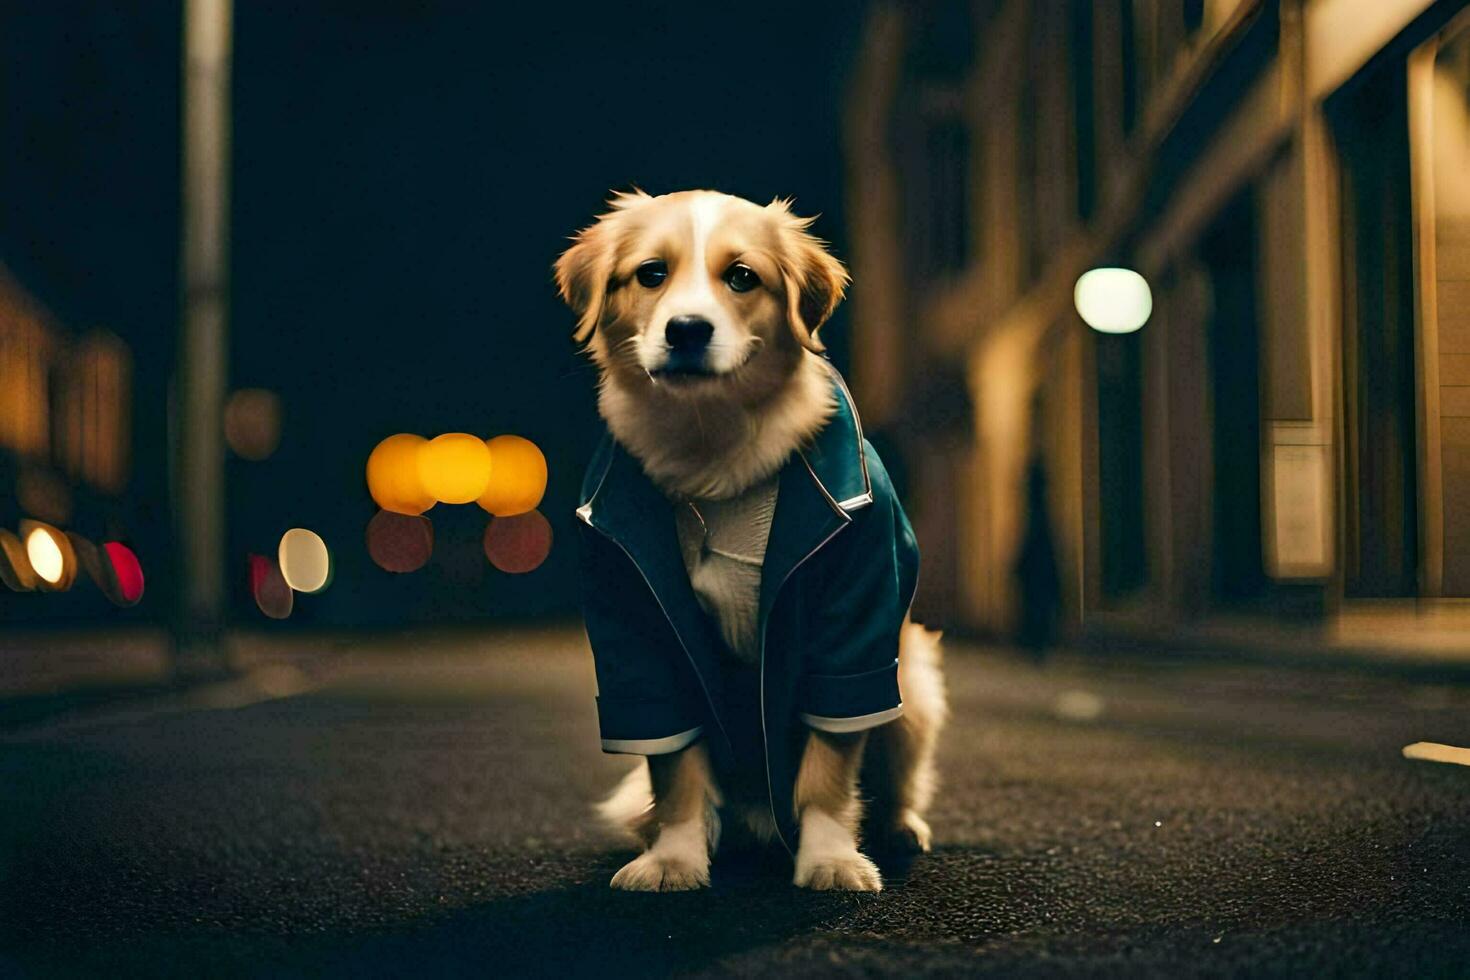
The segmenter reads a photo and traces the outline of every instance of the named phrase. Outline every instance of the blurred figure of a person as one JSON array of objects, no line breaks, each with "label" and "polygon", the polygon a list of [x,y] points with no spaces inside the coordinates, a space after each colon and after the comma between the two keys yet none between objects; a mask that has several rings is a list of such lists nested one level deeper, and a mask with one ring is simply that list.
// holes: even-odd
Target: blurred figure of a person
[{"label": "blurred figure of a person", "polygon": [[1057,636],[1061,601],[1060,579],[1054,539],[1049,518],[1047,476],[1041,454],[1032,455],[1026,475],[1026,525],[1017,555],[1014,572],[1019,588],[1020,605],[1017,638],[1018,645],[1038,662],[1044,661]]}]

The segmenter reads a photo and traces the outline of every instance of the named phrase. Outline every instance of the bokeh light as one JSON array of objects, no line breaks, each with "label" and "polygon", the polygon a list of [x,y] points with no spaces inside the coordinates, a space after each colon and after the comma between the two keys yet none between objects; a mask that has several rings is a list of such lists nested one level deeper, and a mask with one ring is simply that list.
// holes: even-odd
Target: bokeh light
[{"label": "bokeh light", "polygon": [[1077,281],[1074,291],[1074,300],[1079,316],[1091,327],[1099,332],[1116,334],[1129,333],[1140,329],[1151,315],[1153,303],[1150,287],[1144,277],[1135,271],[1123,268],[1097,268],[1084,273]]},{"label": "bokeh light", "polygon": [[75,574],[76,561],[74,552],[64,535],[54,528],[39,522],[24,522],[22,526],[28,562],[38,577],[43,587],[51,591],[64,591],[70,587]]},{"label": "bokeh light", "polygon": [[126,605],[133,605],[141,600],[145,589],[145,581],[141,565],[135,553],[124,544],[117,542],[104,542],[103,549],[109,560],[117,581],[121,598]]},{"label": "bokeh light", "polygon": [[16,535],[5,529],[0,529],[0,578],[10,590],[18,592],[31,592],[38,586],[38,579],[25,552],[25,545]]},{"label": "bokeh light", "polygon": [[427,517],[400,514],[381,509],[370,521],[366,530],[366,545],[371,558],[380,567],[389,572],[406,573],[417,571],[427,563],[432,554],[434,541],[432,524]]},{"label": "bokeh light", "polygon": [[249,558],[249,572],[251,591],[258,607],[265,616],[282,621],[291,615],[294,603],[294,594],[282,575],[276,561],[266,556],[251,554]]},{"label": "bokeh light", "polygon": [[545,560],[552,546],[552,528],[540,511],[534,511],[510,517],[492,517],[486,529],[483,542],[485,555],[492,565],[501,571],[514,574],[521,574],[536,570]]},{"label": "bokeh light", "polygon": [[278,556],[280,572],[287,584],[295,591],[311,594],[320,591],[328,584],[331,564],[329,551],[321,537],[314,532],[303,528],[292,528],[283,535],[278,546]]},{"label": "bokeh light", "polygon": [[282,413],[280,399],[276,392],[255,388],[237,390],[230,395],[224,410],[224,432],[226,441],[232,451],[246,460],[261,461],[271,456],[279,445]]},{"label": "bokeh light", "polygon": [[500,435],[487,442],[493,462],[493,468],[489,484],[477,500],[479,506],[494,516],[506,517],[524,514],[537,508],[545,492],[547,481],[547,465],[543,454],[535,444],[523,437],[512,435]]},{"label": "bokeh light", "polygon": [[411,434],[397,434],[380,441],[367,460],[366,475],[369,493],[381,509],[409,515],[420,514],[434,505],[436,499],[426,489],[419,476],[419,453],[428,443],[423,437]]},{"label": "bokeh light", "polygon": [[446,433],[435,438],[418,450],[418,473],[424,489],[439,502],[450,504],[463,504],[476,500],[486,489],[492,474],[492,451],[482,439],[465,433]]},{"label": "bokeh light", "polygon": [[77,566],[87,574],[108,599],[116,605],[125,607],[135,605],[141,599],[144,589],[144,579],[140,563],[130,548],[118,542],[107,542],[100,548],[88,539],[73,532],[67,532],[64,537],[71,548]]},{"label": "bokeh light", "polygon": [[59,584],[64,575],[64,556],[50,531],[41,527],[34,527],[26,537],[27,556],[33,569],[44,582],[54,585]]}]

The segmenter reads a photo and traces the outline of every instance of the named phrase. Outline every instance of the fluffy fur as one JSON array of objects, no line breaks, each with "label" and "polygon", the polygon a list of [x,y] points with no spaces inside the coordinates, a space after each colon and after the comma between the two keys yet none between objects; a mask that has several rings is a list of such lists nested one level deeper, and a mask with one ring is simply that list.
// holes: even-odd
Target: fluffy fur
[{"label": "fluffy fur", "polygon": [[[710,191],[689,191],[655,197],[637,191],[613,197],[609,211],[579,233],[554,268],[561,295],[577,316],[576,336],[600,369],[599,410],[611,432],[664,491],[674,497],[730,497],[773,474],[797,448],[821,429],[835,407],[817,333],[844,296],[848,273],[782,199],[764,206]],[[858,849],[861,823],[881,846],[927,852],[932,836],[923,815],[936,790],[934,755],[947,711],[938,635],[906,622],[900,637],[899,681],[906,713],[894,722],[851,736],[811,732],[797,775],[795,803],[801,834],[793,882],[809,888],[875,891],[883,886],[877,867]],[[708,885],[709,855],[719,843],[722,811],[730,824],[765,842],[775,835],[765,801],[723,799],[702,743],[640,762],[597,809],[603,820],[640,842],[645,850],[613,877],[612,887],[633,890],[681,890]],[[667,370],[675,358],[664,329],[671,317],[697,316],[711,327],[704,370],[692,376]],[[651,288],[639,278],[650,261],[666,274]],[[756,285],[735,290],[730,277],[741,266]]]},{"label": "fluffy fur", "polygon": [[[764,206],[705,190],[654,197],[638,192],[613,197],[610,211],[580,233],[554,266],[560,293],[578,315],[577,337],[600,369],[599,410],[615,438],[640,460],[649,476],[672,496],[728,498],[775,472],[795,447],[818,432],[835,407],[825,369],[816,355],[822,348],[817,332],[841,300],[849,280],[846,271],[807,230],[811,220],[796,217],[781,199]],[[662,328],[671,315],[698,313],[713,322],[712,354],[718,374],[696,382],[661,380],[656,373],[667,350]],[[667,259],[671,277],[658,291],[641,288],[635,278],[639,266],[653,255]],[[760,277],[760,286],[741,295],[726,288],[720,277],[735,263],[747,265]]]}]

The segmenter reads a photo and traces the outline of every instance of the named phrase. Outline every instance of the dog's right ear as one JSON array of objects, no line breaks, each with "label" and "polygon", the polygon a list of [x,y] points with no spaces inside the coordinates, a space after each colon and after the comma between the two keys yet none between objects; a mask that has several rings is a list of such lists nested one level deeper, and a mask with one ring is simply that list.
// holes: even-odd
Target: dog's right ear
[{"label": "dog's right ear", "polygon": [[623,233],[624,213],[637,209],[655,199],[639,188],[635,187],[630,190],[614,192],[608,203],[609,210],[597,218],[594,224],[581,230],[574,236],[573,245],[560,256],[553,268],[562,300],[579,316],[573,339],[582,344],[589,340],[602,319],[619,240]]},{"label": "dog's right ear", "polygon": [[559,257],[554,266],[555,276],[561,298],[579,316],[573,339],[580,344],[589,340],[602,317],[608,281],[611,272],[608,250],[605,246],[606,227],[600,222],[581,231],[575,236],[574,244]]}]

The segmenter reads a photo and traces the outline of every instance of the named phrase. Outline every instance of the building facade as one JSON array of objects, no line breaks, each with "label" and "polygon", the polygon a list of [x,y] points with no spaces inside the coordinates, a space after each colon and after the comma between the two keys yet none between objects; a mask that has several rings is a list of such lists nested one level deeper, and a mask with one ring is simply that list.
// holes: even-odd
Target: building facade
[{"label": "building facade", "polygon": [[123,494],[129,479],[131,430],[131,355],[125,343],[103,329],[77,333],[63,326],[40,302],[0,267],[0,499],[21,509],[4,517],[11,525],[20,513],[65,525],[72,518],[76,493],[106,501]]},{"label": "building facade", "polygon": [[[853,379],[872,425],[903,445],[926,566],[920,612],[941,623],[1011,636],[1027,611],[1022,587],[1038,546],[1051,553],[1061,621],[1076,636],[1327,624],[1333,632],[1404,632],[1395,615],[1455,622],[1470,585],[1470,243],[1470,19],[1464,0],[1203,0],[1173,4],[1156,0],[1003,0],[987,3],[877,4],[870,13],[846,105],[854,295]],[[1107,265],[1135,269],[1151,284],[1154,313],[1138,333],[1108,336],[1087,329],[1074,310],[1073,287],[1082,272]]]}]

